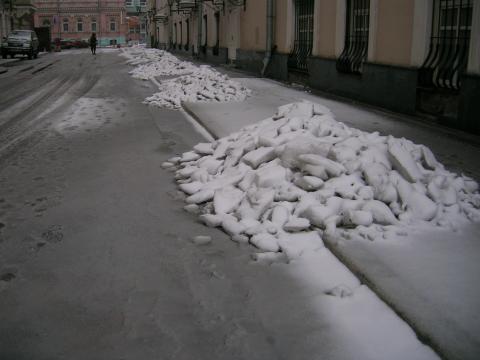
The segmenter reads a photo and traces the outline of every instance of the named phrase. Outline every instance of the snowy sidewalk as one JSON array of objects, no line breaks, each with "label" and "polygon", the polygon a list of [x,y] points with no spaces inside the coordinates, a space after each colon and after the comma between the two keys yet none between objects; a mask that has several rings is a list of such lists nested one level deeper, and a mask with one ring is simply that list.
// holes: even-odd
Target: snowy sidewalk
[{"label": "snowy sidewalk", "polygon": [[[480,225],[473,225],[455,230],[418,229],[404,238],[371,241],[363,239],[341,240],[333,238],[324,238],[331,250],[362,278],[414,328],[416,332],[445,357],[455,359],[475,359],[480,352],[480,318],[478,312],[480,305],[480,291],[476,278],[480,271]],[[336,119],[351,127],[370,132],[378,131],[384,135],[392,135],[398,138],[404,137],[416,143],[428,146],[449,170],[467,175],[480,181],[480,168],[477,161],[480,156],[479,138],[471,136],[374,110],[321,97],[287,87],[275,81],[255,78],[236,79],[252,91],[252,96],[243,102],[221,103],[184,103],[184,108],[200,122],[215,137],[224,137],[246,126],[271,116],[278,106],[304,99],[327,106],[333,113]]]}]

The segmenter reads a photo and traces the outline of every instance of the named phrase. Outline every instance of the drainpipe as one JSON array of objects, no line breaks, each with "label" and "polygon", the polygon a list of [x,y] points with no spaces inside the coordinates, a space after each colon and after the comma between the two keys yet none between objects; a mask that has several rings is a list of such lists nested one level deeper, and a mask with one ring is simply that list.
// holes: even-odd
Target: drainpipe
[{"label": "drainpipe", "polygon": [[273,30],[274,20],[273,22],[274,14],[274,0],[267,0],[267,16],[266,47],[266,51],[265,56],[263,62],[263,68],[261,72],[261,76],[263,77],[270,62],[272,56],[273,36]]},{"label": "drainpipe", "polygon": [[203,13],[203,0],[199,0],[201,1],[198,1],[197,16],[197,52],[196,57],[200,59],[200,48],[202,40],[202,33],[203,27],[202,29]]}]

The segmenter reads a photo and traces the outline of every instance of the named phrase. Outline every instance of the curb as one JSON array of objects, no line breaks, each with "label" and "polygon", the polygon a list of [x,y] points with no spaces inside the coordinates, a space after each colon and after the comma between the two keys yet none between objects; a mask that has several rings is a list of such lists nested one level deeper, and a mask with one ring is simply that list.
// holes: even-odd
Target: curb
[{"label": "curb", "polygon": [[188,107],[188,103],[182,102],[181,103],[182,109],[196,121],[201,127],[205,129],[205,130],[213,139],[218,140],[219,137],[196,115],[194,111],[193,111]]}]

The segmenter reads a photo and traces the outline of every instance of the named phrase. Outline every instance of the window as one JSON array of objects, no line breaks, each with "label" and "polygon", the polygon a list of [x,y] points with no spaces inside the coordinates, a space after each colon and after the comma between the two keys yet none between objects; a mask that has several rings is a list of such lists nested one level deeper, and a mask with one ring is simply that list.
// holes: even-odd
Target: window
[{"label": "window", "polygon": [[44,19],[42,23],[43,26],[46,27],[50,27],[51,23],[49,19]]},{"label": "window", "polygon": [[187,18],[186,23],[186,41],[185,50],[187,50],[189,49],[190,35],[190,30],[189,21]]},{"label": "window", "polygon": [[215,12],[214,16],[215,20],[215,32],[216,40],[214,48],[212,50],[213,55],[219,56],[219,49],[220,39],[219,41],[220,33],[220,14],[219,12]]},{"label": "window", "polygon": [[337,61],[336,67],[339,72],[361,74],[364,62],[367,58],[368,52],[369,24],[370,20],[370,0],[347,0],[346,30],[344,50]]},{"label": "window", "polygon": [[458,90],[460,87],[461,74],[465,71],[467,66],[471,33],[472,15],[473,0],[433,0],[432,32],[428,54],[420,70],[419,79],[420,85],[426,87],[434,87]]},{"label": "window", "polygon": [[[307,62],[309,56],[311,56],[313,45],[314,0],[295,0],[295,38],[293,50],[289,55],[288,62],[288,67],[293,70],[304,72],[308,71]],[[256,35],[258,39],[258,31]]]},{"label": "window", "polygon": [[91,31],[93,32],[97,32],[97,21],[96,19],[92,19],[91,26]]},{"label": "window", "polygon": [[83,20],[81,19],[77,19],[77,32],[83,32]]},{"label": "window", "polygon": [[66,19],[63,19],[63,32],[68,32],[69,30],[69,23],[68,19],[64,18]]},{"label": "window", "polygon": [[111,18],[110,21],[110,30],[111,32],[115,32],[116,30],[116,22],[115,18]]}]

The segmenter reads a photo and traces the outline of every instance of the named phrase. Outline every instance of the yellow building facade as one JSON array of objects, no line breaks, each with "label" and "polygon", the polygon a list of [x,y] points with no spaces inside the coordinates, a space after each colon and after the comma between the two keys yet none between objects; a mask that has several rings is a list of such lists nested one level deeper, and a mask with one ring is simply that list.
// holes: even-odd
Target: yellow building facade
[{"label": "yellow building facade", "polygon": [[480,0],[208,0],[150,0],[152,18],[151,31],[159,47],[182,54],[195,56],[208,62],[230,64],[242,69],[283,81],[302,82],[315,89],[408,114],[429,114],[443,124],[480,134]]}]

